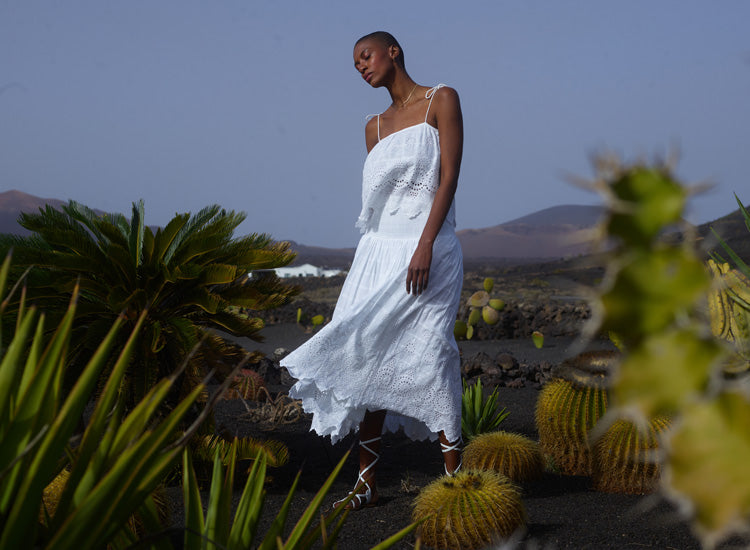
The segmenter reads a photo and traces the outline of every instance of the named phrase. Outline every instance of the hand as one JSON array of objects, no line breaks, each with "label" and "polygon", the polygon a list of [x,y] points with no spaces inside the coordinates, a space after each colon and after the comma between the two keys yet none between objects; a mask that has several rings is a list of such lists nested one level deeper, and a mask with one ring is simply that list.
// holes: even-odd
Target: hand
[{"label": "hand", "polygon": [[415,251],[409,264],[406,282],[406,289],[407,293],[418,295],[426,290],[429,278],[429,274],[432,256],[432,245],[424,244],[420,242]]}]

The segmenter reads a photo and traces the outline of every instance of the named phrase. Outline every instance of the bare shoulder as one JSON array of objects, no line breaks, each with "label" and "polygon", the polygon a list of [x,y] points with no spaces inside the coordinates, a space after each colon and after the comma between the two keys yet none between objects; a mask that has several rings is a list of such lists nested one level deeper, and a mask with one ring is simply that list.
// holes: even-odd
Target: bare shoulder
[{"label": "bare shoulder", "polygon": [[458,93],[454,88],[447,86],[443,86],[436,90],[435,95],[435,99],[440,102],[459,103],[459,97]]},{"label": "bare shoulder", "polygon": [[461,118],[461,111],[459,95],[455,89],[447,86],[443,86],[436,91],[434,96],[433,107],[430,111],[433,125],[438,127],[441,120]]},{"label": "bare shoulder", "polygon": [[374,146],[378,140],[378,116],[374,116],[368,120],[366,124],[365,131],[366,146],[368,153]]}]

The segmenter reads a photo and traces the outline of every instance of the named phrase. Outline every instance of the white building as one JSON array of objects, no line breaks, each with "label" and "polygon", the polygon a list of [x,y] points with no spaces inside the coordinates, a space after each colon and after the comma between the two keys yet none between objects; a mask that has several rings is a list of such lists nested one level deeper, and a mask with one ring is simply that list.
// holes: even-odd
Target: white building
[{"label": "white building", "polygon": [[325,269],[309,264],[304,264],[299,266],[275,268],[274,270],[277,275],[282,278],[299,277],[331,277],[343,273],[343,270],[333,269]]}]

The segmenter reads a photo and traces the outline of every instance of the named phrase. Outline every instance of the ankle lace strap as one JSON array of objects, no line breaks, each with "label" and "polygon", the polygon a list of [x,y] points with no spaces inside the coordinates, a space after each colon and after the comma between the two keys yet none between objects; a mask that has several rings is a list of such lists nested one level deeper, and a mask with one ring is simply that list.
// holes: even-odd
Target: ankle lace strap
[{"label": "ankle lace strap", "polygon": [[440,442],[442,452],[444,453],[452,451],[461,451],[463,443],[462,436],[453,443],[447,443]]}]

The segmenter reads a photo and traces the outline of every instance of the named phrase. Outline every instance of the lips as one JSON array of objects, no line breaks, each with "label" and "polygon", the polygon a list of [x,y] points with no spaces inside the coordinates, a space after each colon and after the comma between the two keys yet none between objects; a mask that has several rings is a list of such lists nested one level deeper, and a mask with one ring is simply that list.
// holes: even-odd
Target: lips
[{"label": "lips", "polygon": [[366,73],[363,77],[366,81],[367,82],[369,83],[372,78],[372,73]]}]

